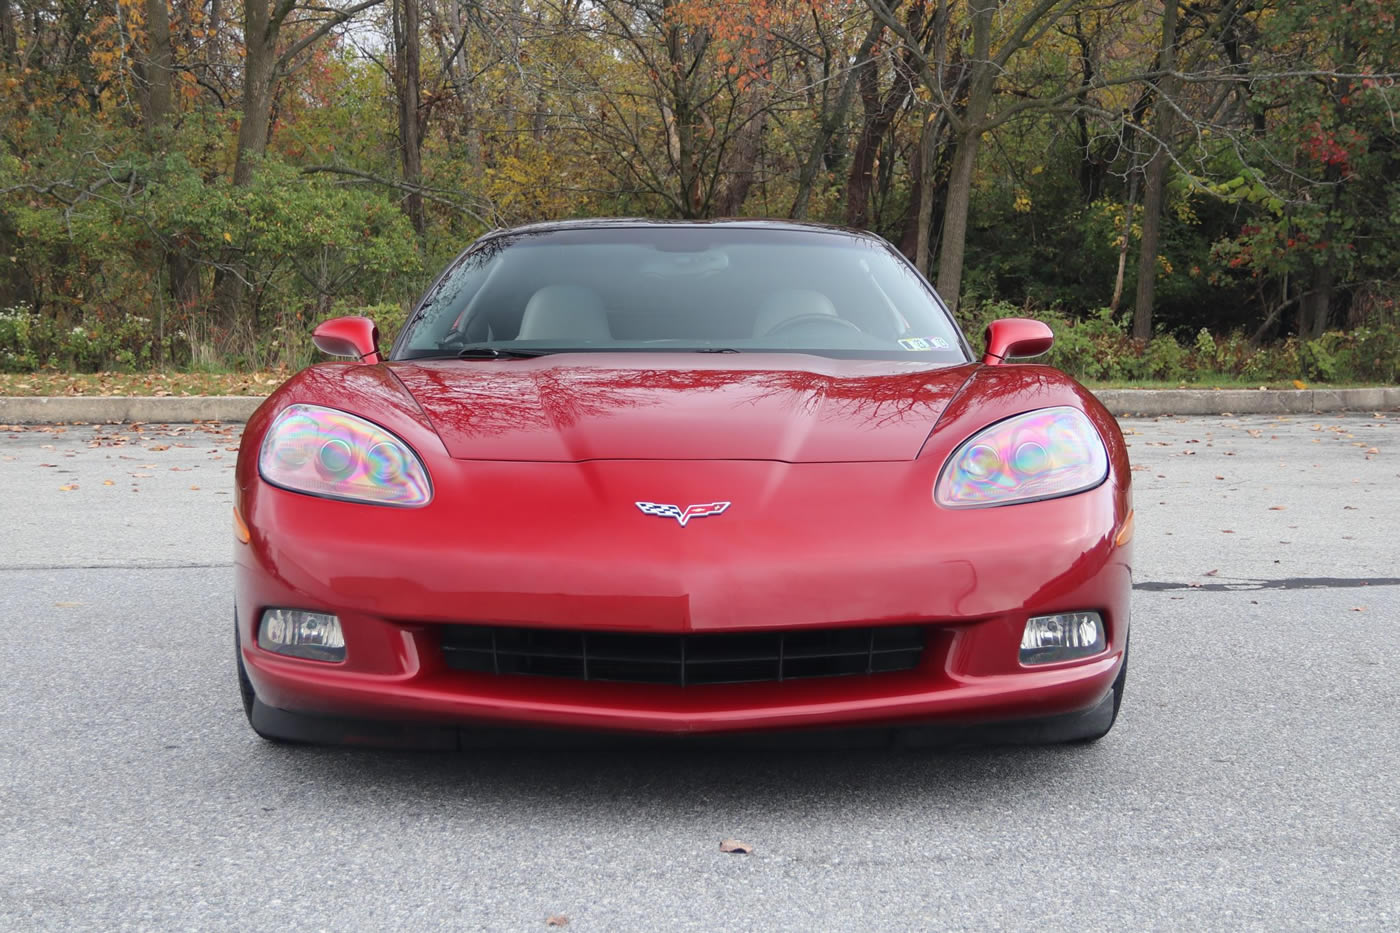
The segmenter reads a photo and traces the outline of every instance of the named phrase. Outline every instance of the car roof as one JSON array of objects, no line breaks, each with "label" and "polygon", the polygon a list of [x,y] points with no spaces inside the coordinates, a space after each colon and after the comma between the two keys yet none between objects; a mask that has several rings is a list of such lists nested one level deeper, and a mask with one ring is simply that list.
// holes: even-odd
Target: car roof
[{"label": "car roof", "polygon": [[483,235],[480,240],[526,233],[542,233],[571,230],[639,228],[724,228],[766,230],[790,232],[833,233],[859,237],[885,244],[881,237],[868,231],[812,222],[761,218],[726,218],[710,220],[674,220],[637,217],[587,218],[547,221],[506,228],[497,228]]}]

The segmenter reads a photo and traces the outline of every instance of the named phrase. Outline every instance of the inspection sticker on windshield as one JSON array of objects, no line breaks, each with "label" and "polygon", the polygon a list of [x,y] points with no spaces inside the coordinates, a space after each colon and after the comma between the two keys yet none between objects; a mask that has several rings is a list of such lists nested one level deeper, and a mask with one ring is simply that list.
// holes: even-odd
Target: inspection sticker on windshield
[{"label": "inspection sticker on windshield", "polygon": [[918,351],[949,348],[949,343],[941,337],[910,337],[899,339],[899,343],[905,350]]}]

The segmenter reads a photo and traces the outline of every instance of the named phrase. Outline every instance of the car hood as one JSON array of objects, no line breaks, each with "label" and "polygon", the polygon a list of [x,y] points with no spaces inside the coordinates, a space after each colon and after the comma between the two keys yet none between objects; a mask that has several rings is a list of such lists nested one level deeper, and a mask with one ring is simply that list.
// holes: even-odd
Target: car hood
[{"label": "car hood", "polygon": [[909,460],[916,457],[944,408],[977,366],[936,366],[921,362],[841,360],[795,354],[700,355],[691,353],[572,353],[529,359],[485,361],[407,361],[388,364],[422,409],[454,459],[561,462],[606,459],[766,460],[790,462],[835,462]]}]

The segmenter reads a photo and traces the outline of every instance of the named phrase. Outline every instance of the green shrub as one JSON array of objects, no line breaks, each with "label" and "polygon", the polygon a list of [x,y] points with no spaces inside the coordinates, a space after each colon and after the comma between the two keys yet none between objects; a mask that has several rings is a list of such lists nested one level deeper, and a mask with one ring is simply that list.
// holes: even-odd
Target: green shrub
[{"label": "green shrub", "polygon": [[1400,331],[1388,328],[1360,328],[1349,332],[1334,331],[1325,333],[1318,339],[1303,342],[1297,352],[1304,379],[1320,381],[1372,381],[1395,383],[1400,377]]},{"label": "green shrub", "polygon": [[1329,339],[1332,335],[1325,333],[1321,339],[1306,341],[1300,347],[1300,362],[1301,374],[1304,380],[1330,382],[1336,379],[1339,366],[1339,362],[1333,351],[1334,340]]},{"label": "green shrub", "polygon": [[1161,335],[1152,340],[1141,358],[1141,370],[1143,378],[1170,381],[1180,381],[1188,376],[1188,352],[1171,335]]},{"label": "green shrub", "polygon": [[1055,344],[1043,361],[1081,380],[1120,382],[1149,381],[1187,382],[1227,378],[1271,383],[1301,379],[1310,382],[1377,382],[1393,384],[1400,380],[1400,326],[1371,326],[1327,333],[1317,340],[1303,341],[1291,337],[1276,345],[1256,348],[1241,331],[1217,335],[1202,327],[1188,346],[1180,343],[1171,334],[1160,334],[1145,345],[1128,337],[1128,321],[1104,307],[1077,321],[1055,310],[1028,311],[1002,300],[965,304],[957,316],[975,349],[980,350],[986,325],[1000,317],[1031,317],[1049,324],[1055,335]]},{"label": "green shrub", "polygon": [[1207,328],[1201,328],[1196,335],[1193,346],[1193,363],[1196,370],[1209,372],[1214,370],[1216,363],[1217,347],[1213,336]]},{"label": "green shrub", "polygon": [[17,306],[0,310],[0,372],[28,372],[37,368],[39,361],[32,344],[33,316],[25,306]]},{"label": "green shrub", "polygon": [[[81,372],[114,371],[133,371],[149,369],[157,362],[153,355],[158,342],[150,319],[134,315],[106,316],[93,312],[74,324],[61,324],[53,317],[34,314],[22,305],[0,311],[0,371],[29,372],[44,366]],[[162,358],[169,361],[172,341],[168,336],[162,345],[166,352]]]}]

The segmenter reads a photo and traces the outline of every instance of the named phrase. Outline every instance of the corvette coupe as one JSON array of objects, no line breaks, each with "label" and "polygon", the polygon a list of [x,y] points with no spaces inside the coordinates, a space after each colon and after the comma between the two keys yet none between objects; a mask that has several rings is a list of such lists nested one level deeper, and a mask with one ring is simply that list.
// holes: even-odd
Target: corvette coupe
[{"label": "corvette coupe", "polygon": [[1057,369],[1012,361],[1045,353],[1054,339],[1045,324],[1021,318],[993,321],[979,358],[933,289],[886,241],[867,233],[788,222],[593,220],[535,225],[486,234],[459,256],[427,291],[386,353],[365,317],[336,318],[315,328],[315,346],[342,360],[310,366],[279,387],[247,422],[236,470],[235,532],[237,677],[251,728],[268,740],[452,747],[504,736],[663,736],[871,734],[897,742],[1095,740],[1115,722],[1126,681],[1133,521],[1128,458],[1117,422],[1089,392]]}]

